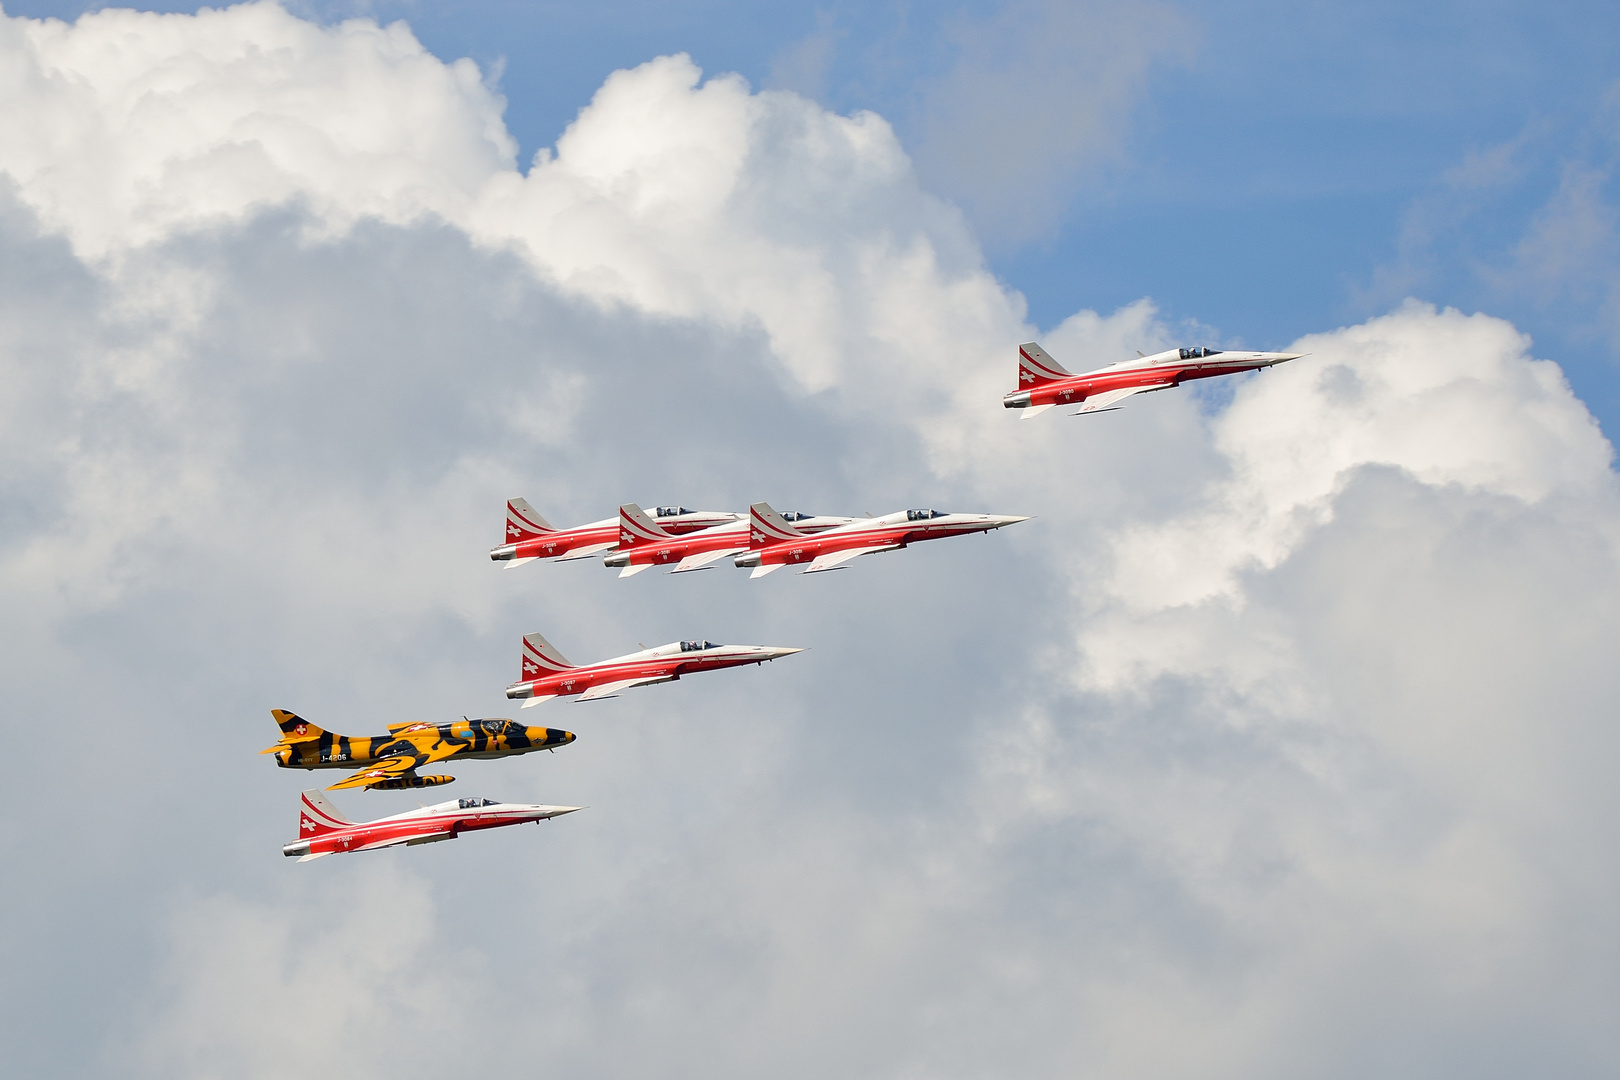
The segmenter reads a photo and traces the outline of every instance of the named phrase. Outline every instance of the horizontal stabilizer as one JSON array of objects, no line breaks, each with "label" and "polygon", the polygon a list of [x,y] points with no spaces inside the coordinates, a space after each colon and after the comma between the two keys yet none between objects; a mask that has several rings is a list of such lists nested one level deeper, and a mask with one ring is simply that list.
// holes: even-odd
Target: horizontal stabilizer
[{"label": "horizontal stabilizer", "polygon": [[539,556],[531,556],[529,557],[515,558],[505,561],[505,566],[508,570],[537,560]]},{"label": "horizontal stabilizer", "polygon": [[525,709],[536,706],[559,695],[554,694],[536,695],[526,699],[520,707]]},{"label": "horizontal stabilizer", "polygon": [[750,574],[750,579],[760,578],[769,574],[781,568],[785,564],[779,563],[772,563],[760,565],[754,568]]},{"label": "horizontal stabilizer", "polygon": [[1050,404],[1040,405],[1029,406],[1019,411],[1019,418],[1023,420],[1028,420],[1056,406]]},{"label": "horizontal stabilizer", "polygon": [[635,575],[649,568],[653,564],[649,563],[642,563],[624,566],[617,577],[626,578]]}]

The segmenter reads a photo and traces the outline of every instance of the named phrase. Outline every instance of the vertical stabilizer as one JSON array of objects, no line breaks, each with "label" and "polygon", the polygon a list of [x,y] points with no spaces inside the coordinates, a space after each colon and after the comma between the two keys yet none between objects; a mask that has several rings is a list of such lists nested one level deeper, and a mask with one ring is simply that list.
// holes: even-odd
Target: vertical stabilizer
[{"label": "vertical stabilizer", "polygon": [[523,644],[520,683],[542,678],[545,674],[567,670],[573,667],[540,633],[530,633],[523,638]]},{"label": "vertical stabilizer", "polygon": [[340,830],[352,825],[318,789],[303,791],[301,799],[299,833],[301,840]]},{"label": "vertical stabilizer", "polygon": [[286,710],[272,708],[271,713],[281,732],[280,744],[317,740],[327,733],[323,729]]},{"label": "vertical stabilizer", "polygon": [[1037,343],[1029,342],[1019,345],[1019,366],[1018,377],[1020,389],[1028,389],[1072,377],[1070,373],[1059,364]]},{"label": "vertical stabilizer", "polygon": [[512,498],[507,504],[505,543],[513,544],[539,537],[557,531],[522,498]]},{"label": "vertical stabilizer", "polygon": [[801,538],[807,535],[789,523],[767,503],[761,502],[751,505],[750,549],[757,549],[783,542]]},{"label": "vertical stabilizer", "polygon": [[619,509],[620,517],[619,550],[622,551],[649,544],[661,543],[670,539],[671,535],[646,514],[636,503],[623,504]]}]

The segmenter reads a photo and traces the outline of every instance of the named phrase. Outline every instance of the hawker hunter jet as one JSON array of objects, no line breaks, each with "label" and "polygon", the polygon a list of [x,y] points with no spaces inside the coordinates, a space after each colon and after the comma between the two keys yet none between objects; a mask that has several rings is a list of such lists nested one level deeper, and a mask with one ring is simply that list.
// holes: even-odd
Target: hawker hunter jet
[{"label": "hawker hunter jet", "polygon": [[919,541],[989,531],[1029,519],[1025,517],[951,513],[927,509],[906,510],[875,518],[864,519],[814,535],[804,533],[765,503],[755,503],[751,508],[750,551],[734,557],[735,566],[753,568],[750,578],[762,577],[785,565],[806,564],[804,574],[832,570],[860,555],[899,549]]},{"label": "hawker hunter jet", "polygon": [[[514,498],[507,503],[505,544],[490,551],[492,561],[506,562],[509,569],[542,558],[556,558],[558,562],[579,559],[614,548],[619,541],[620,523],[618,518],[607,519],[568,529],[554,529],[523,498]],[[650,514],[667,533],[679,535],[722,524],[744,520],[744,515],[726,512],[694,511],[678,506],[656,507]]]},{"label": "hawker hunter jet", "polygon": [[584,666],[572,666],[542,635],[535,633],[524,636],[520,680],[505,689],[508,699],[525,699],[523,709],[551,698],[577,695],[580,701],[607,697],[627,688],[677,680],[685,674],[765,662],[802,651],[798,648],[717,644],[706,641],[681,641]]},{"label": "hawker hunter jet", "polygon": [[[634,503],[620,506],[620,529],[617,549],[604,556],[604,565],[622,568],[619,577],[628,577],[655,565],[675,564],[671,574],[700,570],[721,559],[749,550],[749,520],[745,519],[679,535],[674,534]],[[821,517],[792,512],[782,515],[803,533],[813,533],[856,522],[855,518]]]},{"label": "hawker hunter jet", "polygon": [[285,768],[358,770],[355,775],[329,786],[327,790],[354,788],[394,790],[435,786],[452,782],[453,775],[418,775],[416,770],[429,764],[452,759],[507,757],[565,745],[575,740],[574,733],[542,727],[527,727],[506,719],[463,719],[446,724],[406,723],[388,725],[389,736],[350,737],[328,732],[285,710],[271,709],[282,733],[279,743],[260,752],[275,755],[278,765]]},{"label": "hawker hunter jet", "polygon": [[1056,406],[1080,405],[1073,416],[1121,407],[1117,403],[1134,394],[1171,388],[1187,381],[1266,368],[1297,358],[1303,354],[1215,350],[1201,347],[1172,349],[1149,356],[1141,356],[1079,375],[1070,374],[1035,342],[1019,345],[1019,389],[1004,396],[1004,407],[1023,410],[1021,418],[1028,419]]},{"label": "hawker hunter jet", "polygon": [[299,821],[300,839],[283,847],[283,855],[307,861],[331,854],[418,845],[456,838],[464,833],[510,825],[542,821],[576,811],[581,807],[502,803],[480,798],[462,798],[358,824],[345,819],[319,790],[303,791]]}]

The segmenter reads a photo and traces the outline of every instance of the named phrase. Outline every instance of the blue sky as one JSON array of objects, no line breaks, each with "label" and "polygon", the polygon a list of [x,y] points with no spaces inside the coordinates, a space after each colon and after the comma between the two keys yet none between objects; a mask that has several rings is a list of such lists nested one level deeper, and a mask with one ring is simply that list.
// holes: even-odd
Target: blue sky
[{"label": "blue sky", "polygon": [[[699,3],[294,3],[291,9],[329,20],[356,14],[403,20],[442,59],[465,55],[500,70],[509,126],[527,158],[554,140],[611,70],[683,50],[710,74],[736,70],[756,86],[788,85],[839,111],[874,109],[889,119],[912,150],[925,140],[940,88],[976,65],[1016,70],[1043,36],[1058,58],[1073,51],[1072,83],[1035,69],[1026,89],[1031,109],[1061,109],[1100,67],[1082,46],[1093,25],[1149,24],[1148,69],[1121,104],[1124,120],[1104,151],[1059,164],[1052,203],[1012,236],[997,228],[994,206],[1025,193],[984,191],[966,200],[996,275],[1028,297],[1032,322],[1049,327],[1081,307],[1106,311],[1149,295],[1172,324],[1191,319],[1231,341],[1272,348],[1314,329],[1360,321],[1410,294],[1439,304],[1502,315],[1534,337],[1537,354],[1558,360],[1608,430],[1620,419],[1620,323],[1612,305],[1613,258],[1526,270],[1514,254],[1571,170],[1590,173],[1603,206],[1617,202],[1612,167],[1620,140],[1620,11],[1608,4],[1457,3],[1073,5],[1074,20],[1056,26],[1037,4],[782,4],[711,1]],[[11,14],[71,16],[94,5],[23,0],[6,5]],[[924,178],[947,195],[960,194],[936,156],[919,160]],[[1449,176],[1494,153],[1491,169],[1461,190]],[[971,155],[972,137],[944,153]]]}]

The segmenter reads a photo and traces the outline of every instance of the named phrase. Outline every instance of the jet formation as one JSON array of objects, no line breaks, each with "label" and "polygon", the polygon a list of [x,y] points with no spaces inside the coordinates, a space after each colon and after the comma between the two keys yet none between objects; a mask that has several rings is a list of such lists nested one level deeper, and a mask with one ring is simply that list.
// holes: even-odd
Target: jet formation
[{"label": "jet formation", "polygon": [[[679,507],[664,507],[650,514],[635,503],[621,504],[617,532],[607,540],[603,521],[547,535],[584,537],[581,547],[568,549],[564,540],[553,546],[568,553],[556,558],[559,563],[602,551],[605,566],[620,569],[619,577],[630,577],[654,566],[670,566],[670,574],[703,570],[729,557],[738,568],[752,568],[751,578],[762,577],[784,566],[803,564],[803,574],[834,570],[859,555],[902,549],[918,541],[990,531],[1030,519],[1022,516],[953,513],[931,509],[909,509],[867,518],[819,516],[792,511],[779,513],[766,502],[753,503],[748,514],[688,511]],[[534,561],[541,541],[530,538],[491,549],[490,559],[512,566]],[[524,499],[508,502],[507,537],[513,536],[513,521],[542,521]]]},{"label": "jet formation", "polygon": [[[728,559],[755,579],[791,565],[808,574],[834,570],[863,555],[900,550],[919,542],[994,531],[1030,518],[910,508],[875,517],[833,517],[777,511],[767,502],[752,503],[748,514],[623,503],[616,516],[561,530],[552,526],[522,497],[507,502],[504,543],[489,551],[491,560],[513,568],[544,558],[562,562],[597,556],[626,578],[658,565],[680,574],[706,569]],[[453,776],[418,772],[436,762],[504,757],[558,748],[576,740],[571,732],[496,718],[390,724],[386,736],[353,737],[331,733],[286,710],[274,709],[282,738],[266,750],[282,768],[351,770],[353,774],[326,788],[380,790],[424,788],[452,782]],[[1080,374],[1070,373],[1034,341],[1019,346],[1018,387],[1001,402],[1027,419],[1058,406],[1076,406],[1074,415],[1115,410],[1132,395],[1170,388],[1189,381],[1273,367],[1303,354],[1180,348],[1130,359]],[[538,632],[523,637],[520,676],[504,692],[527,708],[560,696],[588,700],[610,698],[629,688],[679,680],[685,675],[771,661],[805,650],[794,647],[719,644],[706,640],[677,641],[587,665],[573,665]],[[362,823],[349,821],[317,790],[303,791],[299,839],[282,850],[302,862],[332,854],[430,843],[485,829],[544,820],[577,811],[580,807],[501,803],[479,798],[458,799]]]},{"label": "jet formation", "polygon": [[302,793],[298,840],[283,847],[283,855],[305,862],[328,855],[401,846],[412,846],[453,839],[465,833],[546,820],[577,811],[581,807],[503,803],[481,798],[461,798],[358,824],[345,818],[319,790],[308,790]]},{"label": "jet formation", "polygon": [[1029,419],[1057,406],[1080,405],[1072,416],[1121,408],[1119,402],[1135,394],[1171,388],[1193,380],[1267,368],[1298,358],[1303,354],[1264,352],[1226,351],[1200,347],[1180,348],[1131,359],[1078,375],[1069,373],[1038,344],[1030,341],[1019,346],[1018,389],[1003,397],[1004,408],[1021,410],[1020,419]]}]

